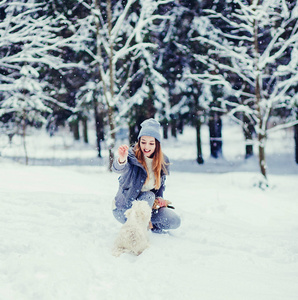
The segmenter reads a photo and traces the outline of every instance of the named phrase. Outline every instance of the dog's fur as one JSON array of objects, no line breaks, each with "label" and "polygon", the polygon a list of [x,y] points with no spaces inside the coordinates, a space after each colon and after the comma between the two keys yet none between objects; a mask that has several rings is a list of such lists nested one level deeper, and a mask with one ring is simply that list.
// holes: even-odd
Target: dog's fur
[{"label": "dog's fur", "polygon": [[127,219],[126,223],[122,227],[118,236],[114,244],[113,253],[114,256],[119,256],[123,253],[131,253],[135,255],[140,255],[145,249],[149,247],[148,226],[151,218],[151,214],[152,210],[146,201],[134,201],[132,207],[125,212],[125,215]]}]

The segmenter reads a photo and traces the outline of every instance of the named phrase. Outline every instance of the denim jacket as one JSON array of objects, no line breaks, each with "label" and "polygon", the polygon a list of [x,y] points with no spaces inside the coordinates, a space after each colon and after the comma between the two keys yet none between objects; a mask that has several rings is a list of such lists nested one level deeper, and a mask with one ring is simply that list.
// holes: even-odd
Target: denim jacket
[{"label": "denim jacket", "polygon": [[[117,173],[119,173],[122,175],[118,178],[119,182],[119,188],[117,193],[115,197],[115,204],[116,208],[121,209],[128,209],[132,206],[132,202],[137,199],[145,182],[147,177],[147,173],[144,167],[140,164],[135,156],[134,151],[131,147],[128,152],[127,164],[119,164],[118,159],[115,159],[113,163],[112,170]],[[161,170],[161,184],[159,189],[155,191],[156,197],[163,197],[163,193],[165,189],[165,183],[166,177],[165,173]],[[169,161],[167,157],[164,155],[165,162],[167,163],[167,172],[169,173],[168,165]]]}]

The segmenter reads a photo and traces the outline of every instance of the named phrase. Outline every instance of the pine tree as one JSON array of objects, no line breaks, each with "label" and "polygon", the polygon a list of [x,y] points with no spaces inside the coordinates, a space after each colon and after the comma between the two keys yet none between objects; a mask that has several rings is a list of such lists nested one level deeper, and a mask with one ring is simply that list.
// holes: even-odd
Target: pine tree
[{"label": "pine tree", "polygon": [[[194,40],[210,47],[207,56],[199,55],[195,58],[208,66],[209,70],[203,74],[190,74],[189,77],[205,83],[224,87],[226,108],[230,110],[230,114],[240,121],[242,115],[251,120],[251,124],[256,124],[255,128],[258,136],[259,160],[260,171],[266,181],[267,177],[265,153],[266,138],[269,132],[274,129],[269,127],[269,119],[281,106],[292,111],[292,104],[291,93],[293,88],[297,83],[297,41],[298,37],[297,4],[294,8],[282,0],[247,1],[237,0],[233,3],[236,5],[234,13],[225,15],[211,9],[207,11],[203,20],[207,26],[205,32],[201,32],[201,36],[196,36]],[[226,23],[225,30],[217,28],[211,23],[211,19]],[[279,125],[275,129],[295,124],[288,118],[283,125]]]}]

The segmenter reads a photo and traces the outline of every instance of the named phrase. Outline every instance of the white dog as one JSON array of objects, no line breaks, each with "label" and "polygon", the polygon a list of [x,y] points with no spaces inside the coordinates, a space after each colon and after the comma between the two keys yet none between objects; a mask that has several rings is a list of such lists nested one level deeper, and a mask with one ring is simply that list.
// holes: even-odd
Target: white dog
[{"label": "white dog", "polygon": [[127,219],[126,223],[122,227],[118,236],[114,244],[113,253],[114,256],[118,256],[124,253],[131,253],[136,255],[140,255],[145,249],[149,247],[148,226],[151,219],[151,214],[152,210],[146,201],[134,201],[132,207],[125,212],[125,215]]}]

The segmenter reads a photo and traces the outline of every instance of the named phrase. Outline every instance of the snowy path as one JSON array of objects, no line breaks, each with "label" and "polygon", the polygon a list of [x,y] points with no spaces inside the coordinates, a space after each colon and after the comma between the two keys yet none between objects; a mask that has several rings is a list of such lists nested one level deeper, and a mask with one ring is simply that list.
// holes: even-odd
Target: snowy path
[{"label": "snowy path", "polygon": [[117,188],[117,175],[93,168],[77,170],[72,168],[30,167],[1,163],[0,179],[0,300],[91,300],[95,299],[120,300],[130,299],[155,300],[181,299],[224,300],[296,300],[298,296],[298,235],[297,175],[272,177],[278,187],[265,193],[251,187],[248,183],[252,175],[246,173],[204,174],[173,172],[168,180],[166,196],[173,201],[182,219],[182,226],[171,235],[150,235],[151,247],[138,257],[123,255],[118,258],[113,257],[110,251],[114,239],[121,225],[114,220],[111,211],[111,200]]}]

